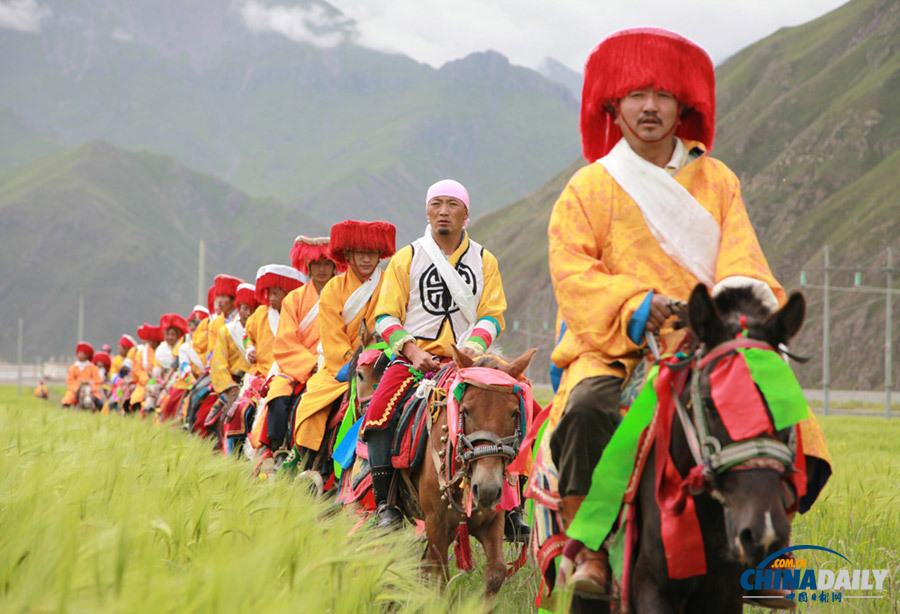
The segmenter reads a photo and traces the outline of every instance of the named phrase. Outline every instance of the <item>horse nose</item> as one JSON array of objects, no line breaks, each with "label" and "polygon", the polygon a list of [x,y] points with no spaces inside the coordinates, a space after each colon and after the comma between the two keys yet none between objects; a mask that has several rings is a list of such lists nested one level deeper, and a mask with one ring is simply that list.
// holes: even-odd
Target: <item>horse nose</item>
[{"label": "horse nose", "polygon": [[755,566],[770,554],[783,547],[788,538],[782,532],[776,528],[770,511],[765,511],[761,526],[749,526],[740,531],[739,536],[740,543],[743,553]]},{"label": "horse nose", "polygon": [[474,501],[479,509],[488,509],[493,508],[500,501],[502,488],[501,484],[486,483],[479,483],[473,482],[472,487],[472,491]]}]

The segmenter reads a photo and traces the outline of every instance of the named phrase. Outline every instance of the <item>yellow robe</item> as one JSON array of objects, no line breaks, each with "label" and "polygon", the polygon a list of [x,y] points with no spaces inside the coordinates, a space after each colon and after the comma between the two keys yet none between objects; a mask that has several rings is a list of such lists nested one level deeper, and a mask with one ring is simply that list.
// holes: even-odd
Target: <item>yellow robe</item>
[{"label": "yellow robe", "polygon": [[231,375],[250,371],[250,366],[243,354],[237,346],[230,332],[225,326],[218,328],[216,348],[210,359],[210,372],[214,393],[219,394],[232,387],[238,386]]},{"label": "yellow robe", "polygon": [[133,364],[137,351],[137,347],[132,347],[127,350],[125,358],[118,354],[112,358],[112,360],[108,376],[109,380],[118,375],[119,372],[126,359],[131,359]]},{"label": "yellow robe", "polygon": [[[570,390],[584,378],[603,375],[625,376],[637,362],[636,351],[640,348],[628,338],[626,325],[649,291],[686,301],[698,280],[665,253],[651,233],[638,206],[601,165],[595,163],[582,168],[572,177],[554,206],[549,225],[549,266],[559,309],[558,320],[565,321],[567,329],[550,359],[564,370],[550,420],[551,427],[555,425],[564,409]],[[786,299],[785,292],[774,278],[760,247],[743,203],[738,178],[721,162],[704,155],[679,170],[674,176],[721,225],[721,238],[715,282],[735,274],[766,282],[781,305]],[[699,142],[685,142],[686,149],[703,146]]]},{"label": "yellow robe", "polygon": [[305,384],[310,377],[318,359],[317,349],[320,339],[319,332],[318,317],[303,331],[299,331],[299,325],[320,298],[313,282],[309,282],[303,286],[290,292],[283,301],[278,329],[273,345],[273,354],[279,368],[279,374],[271,382],[267,396],[268,400],[279,397],[292,395],[294,383]]},{"label": "yellow robe", "polygon": [[245,334],[249,341],[256,349],[256,362],[251,366],[250,373],[257,375],[267,376],[274,362],[273,345],[275,337],[271,331],[268,319],[269,305],[260,305],[248,319],[245,329]]},{"label": "yellow robe", "polygon": [[[405,246],[392,257],[384,274],[383,287],[379,297],[376,312],[377,318],[385,315],[394,317],[402,323],[406,322],[406,314],[410,296],[410,272],[413,256],[412,246]],[[479,303],[476,310],[476,321],[488,317],[493,319],[499,329],[498,338],[505,327],[503,315],[507,306],[496,257],[486,249],[482,252],[484,284]],[[446,318],[436,339],[416,339],[416,344],[430,354],[445,357],[451,357],[451,344],[456,343],[461,346],[467,339],[455,340],[450,320]],[[469,247],[469,238],[466,232],[460,245],[448,259],[449,264],[454,267]],[[390,345],[391,339],[385,339]]]},{"label": "yellow robe", "polygon": [[212,318],[207,317],[200,322],[192,335],[192,344],[194,349],[202,361],[207,364],[208,360],[209,336],[209,326]]},{"label": "yellow robe", "polygon": [[[130,402],[132,406],[142,403],[145,397],[147,384],[152,377],[153,371],[160,366],[156,359],[154,349],[146,342],[133,359],[133,367],[132,371],[135,384],[134,390],[130,398]],[[147,355],[147,368],[144,367],[144,356]]]},{"label": "yellow robe", "polygon": [[308,380],[306,389],[296,411],[294,424],[295,444],[317,451],[325,434],[330,405],[348,389],[348,383],[333,379],[342,366],[351,359],[359,342],[359,325],[364,317],[370,332],[374,327],[374,318],[377,298],[384,281],[383,274],[368,303],[349,324],[345,324],[342,315],[344,304],[353,292],[363,284],[353,269],[349,270],[333,278],[325,285],[320,296],[318,322],[324,356],[324,366]]}]

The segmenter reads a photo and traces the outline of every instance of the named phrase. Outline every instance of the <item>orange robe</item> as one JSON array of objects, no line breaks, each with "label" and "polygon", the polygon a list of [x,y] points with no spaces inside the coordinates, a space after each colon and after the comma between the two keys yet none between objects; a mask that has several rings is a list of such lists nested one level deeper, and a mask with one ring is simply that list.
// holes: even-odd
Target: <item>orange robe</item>
[{"label": "orange robe", "polygon": [[78,390],[83,381],[92,383],[92,394],[99,399],[102,383],[99,371],[95,365],[91,363],[87,363],[80,367],[78,363],[74,363],[69,369],[67,373],[67,390],[61,402],[62,405],[73,405],[77,400],[77,396]]},{"label": "orange robe", "polygon": [[343,395],[349,386],[347,382],[340,382],[334,378],[341,367],[351,359],[359,343],[359,327],[364,317],[369,331],[374,329],[376,305],[384,279],[383,275],[366,305],[349,324],[345,324],[342,316],[344,304],[354,291],[363,284],[353,269],[349,270],[331,279],[322,290],[319,301],[318,324],[324,356],[324,363],[321,369],[309,378],[306,389],[295,413],[294,432],[295,444],[317,451],[324,436],[331,404]]},{"label": "orange robe", "polygon": [[256,349],[256,362],[251,366],[250,373],[267,377],[274,361],[273,347],[275,336],[271,330],[268,317],[269,305],[260,305],[247,321],[244,335],[248,338],[250,344]]},{"label": "orange robe", "polygon": [[314,284],[310,282],[301,287],[290,292],[283,301],[278,331],[273,344],[273,353],[279,369],[279,375],[274,378],[270,384],[267,399],[291,395],[295,384],[306,384],[318,362],[318,345],[320,340],[318,318],[314,318],[305,330],[300,330],[299,325],[318,301],[319,295]]},{"label": "orange robe", "polygon": [[149,344],[145,343],[141,348],[134,358],[132,371],[135,384],[134,390],[130,398],[130,402],[132,406],[142,403],[145,398],[147,384],[154,375],[154,370],[158,373],[161,371],[160,366],[156,359],[154,350]]},{"label": "orange robe", "polygon": [[255,421],[250,440],[253,447],[259,447],[259,442],[266,419],[268,402],[273,399],[292,395],[295,384],[305,384],[310,377],[318,359],[318,345],[320,340],[317,316],[303,331],[298,328],[300,324],[319,299],[319,295],[314,283],[310,282],[290,292],[283,300],[278,328],[273,344],[273,355],[278,367],[278,371],[270,382],[265,404],[261,404],[261,414]]}]

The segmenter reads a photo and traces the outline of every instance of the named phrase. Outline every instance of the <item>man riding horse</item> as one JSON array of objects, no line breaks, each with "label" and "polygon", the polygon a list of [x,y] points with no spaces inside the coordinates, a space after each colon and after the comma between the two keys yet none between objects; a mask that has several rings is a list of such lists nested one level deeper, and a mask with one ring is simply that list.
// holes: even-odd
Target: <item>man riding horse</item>
[{"label": "man riding horse", "polygon": [[451,344],[458,344],[462,352],[472,358],[482,355],[503,331],[506,302],[496,258],[480,245],[470,239],[465,229],[469,216],[469,195],[464,186],[454,180],[442,180],[431,186],[426,194],[426,213],[429,224],[422,238],[403,248],[392,258],[385,272],[385,279],[376,310],[375,330],[387,343],[395,357],[384,373],[368,407],[361,433],[367,443],[376,508],[375,523],[380,528],[396,527],[403,521],[400,510],[388,504],[388,493],[393,474],[390,449],[395,425],[396,408],[403,396],[424,374],[437,371],[442,363],[451,360]]},{"label": "man riding horse", "polygon": [[[572,523],[591,486],[592,473],[620,421],[620,393],[647,346],[646,337],[656,333],[700,281],[707,285],[715,296],[726,288],[746,286],[772,311],[787,300],[785,292],[773,276],[748,218],[737,177],[721,162],[709,156],[714,141],[715,85],[713,65],[704,49],[678,35],[655,27],[620,31],[603,40],[591,54],[586,67],[581,114],[583,153],[589,163],[572,177],[555,204],[549,224],[549,265],[558,306],[559,342],[550,359],[562,372],[549,422],[549,454],[558,476],[559,518],[564,532]],[[600,599],[610,595],[610,567],[605,549],[592,550],[571,538],[552,553],[574,562],[575,568],[566,578],[567,587]],[[550,536],[544,530],[538,544],[548,544]]]},{"label": "man riding horse", "polygon": [[91,360],[94,354],[94,349],[89,343],[81,341],[76,345],[76,361],[69,367],[66,380],[67,390],[61,402],[64,407],[75,406],[78,401],[79,388],[84,384],[90,384],[96,410],[102,406],[101,397],[102,393],[101,388],[102,380],[98,370]]},{"label": "man riding horse", "polygon": [[278,328],[273,345],[273,351],[278,370],[276,375],[270,381],[265,403],[264,416],[259,417],[257,440],[252,444],[263,448],[260,458],[260,471],[270,472],[274,470],[274,456],[277,452],[281,458],[287,454],[291,439],[289,428],[290,412],[298,396],[316,369],[318,361],[318,348],[320,340],[318,321],[319,298],[326,284],[336,274],[346,271],[346,265],[339,265],[330,258],[328,237],[313,238],[300,235],[295,240],[291,253],[292,267],[309,277],[309,281],[301,287],[290,292],[283,300]]},{"label": "man riding horse", "polygon": [[346,373],[358,345],[360,325],[364,320],[369,327],[374,320],[376,303],[384,278],[378,266],[380,259],[392,256],[395,250],[395,227],[388,222],[347,220],[334,225],[331,230],[329,245],[331,259],[340,265],[347,265],[349,270],[331,279],[323,288],[319,298],[318,320],[322,351],[322,357],[317,372],[308,379],[305,391],[296,410],[294,424],[294,441],[303,456],[302,467],[306,470],[314,456],[322,463],[313,468],[329,475],[333,465],[329,457],[319,454],[334,403],[338,403],[349,388]]}]

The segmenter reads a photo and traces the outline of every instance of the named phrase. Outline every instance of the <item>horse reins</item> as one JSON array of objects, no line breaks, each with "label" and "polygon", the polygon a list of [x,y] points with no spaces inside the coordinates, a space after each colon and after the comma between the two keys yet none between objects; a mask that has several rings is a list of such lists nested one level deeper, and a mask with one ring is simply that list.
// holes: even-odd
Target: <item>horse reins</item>
[{"label": "horse reins", "polygon": [[680,391],[673,388],[672,395],[676,411],[696,466],[702,468],[703,486],[690,494],[697,494],[706,488],[714,495],[719,494],[713,482],[717,476],[732,470],[771,469],[786,475],[795,462],[797,445],[796,426],[792,426],[788,445],[772,438],[758,437],[722,446],[720,441],[709,433],[703,399],[700,392],[700,379],[702,370],[711,363],[733,353],[742,348],[752,348],[777,351],[768,344],[759,340],[740,337],[720,344],[705,354],[698,350],[690,359],[679,363],[677,367],[692,366],[690,397],[693,410],[693,420],[680,400]]},{"label": "horse reins", "polygon": [[[442,494],[441,498],[448,503],[448,509],[454,509],[465,516],[468,512],[454,498],[452,488],[458,483],[464,487],[465,482],[469,477],[469,468],[472,463],[480,459],[490,457],[500,457],[504,459],[504,478],[508,478],[505,467],[517,456],[522,437],[522,420],[517,421],[516,434],[502,439],[491,431],[481,430],[469,434],[463,433],[464,419],[463,412],[459,412],[457,423],[457,436],[455,444],[451,442],[448,433],[448,423],[442,426],[443,434],[440,438],[441,449],[437,452],[432,444],[428,447],[437,472],[439,485]],[[520,395],[516,386],[504,386],[488,384],[469,379],[463,379],[462,384],[492,391]],[[425,426],[431,440],[433,418],[430,412]],[[488,442],[487,445],[477,445],[479,442]]]}]

